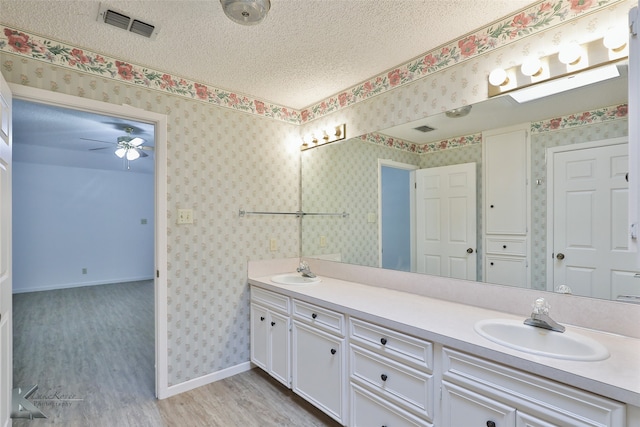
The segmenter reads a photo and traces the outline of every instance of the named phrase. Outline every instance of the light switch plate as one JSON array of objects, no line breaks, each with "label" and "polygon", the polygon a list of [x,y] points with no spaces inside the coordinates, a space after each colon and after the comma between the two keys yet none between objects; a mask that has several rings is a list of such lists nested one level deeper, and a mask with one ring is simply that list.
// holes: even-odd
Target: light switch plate
[{"label": "light switch plate", "polygon": [[177,223],[180,224],[192,224],[193,222],[193,213],[192,209],[178,209],[177,214]]}]

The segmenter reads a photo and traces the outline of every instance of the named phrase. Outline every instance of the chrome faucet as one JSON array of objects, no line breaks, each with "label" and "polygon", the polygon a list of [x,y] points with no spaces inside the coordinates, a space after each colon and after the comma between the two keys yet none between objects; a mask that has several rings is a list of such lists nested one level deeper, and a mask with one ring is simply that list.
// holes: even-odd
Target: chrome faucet
[{"label": "chrome faucet", "polygon": [[303,261],[301,261],[298,268],[297,267],[297,272],[301,273],[303,277],[315,278],[316,276],[315,274],[311,272],[310,267],[307,262]]},{"label": "chrome faucet", "polygon": [[540,297],[533,303],[533,310],[529,318],[525,319],[524,324],[554,331],[563,333],[565,331],[565,327],[559,324],[549,317],[549,305],[544,298]]}]

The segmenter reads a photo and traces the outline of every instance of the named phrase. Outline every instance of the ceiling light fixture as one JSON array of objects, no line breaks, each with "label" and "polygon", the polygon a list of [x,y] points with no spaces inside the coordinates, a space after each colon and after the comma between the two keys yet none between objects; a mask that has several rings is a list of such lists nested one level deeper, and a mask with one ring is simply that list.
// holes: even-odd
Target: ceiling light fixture
[{"label": "ceiling light fixture", "polygon": [[263,21],[270,9],[270,0],[220,0],[224,12],[227,17],[238,24],[245,25],[255,25]]},{"label": "ceiling light fixture", "polygon": [[138,149],[139,146],[144,143],[144,139],[138,137],[132,138],[130,135],[133,129],[130,127],[125,128],[126,136],[121,136],[117,138],[117,148],[115,151],[115,155],[120,158],[124,158],[126,156],[127,161],[132,161],[138,159],[140,156]]},{"label": "ceiling light fixture", "polygon": [[446,117],[451,118],[460,118],[465,116],[468,115],[472,107],[472,105],[467,105],[465,106],[446,111],[445,113]]}]

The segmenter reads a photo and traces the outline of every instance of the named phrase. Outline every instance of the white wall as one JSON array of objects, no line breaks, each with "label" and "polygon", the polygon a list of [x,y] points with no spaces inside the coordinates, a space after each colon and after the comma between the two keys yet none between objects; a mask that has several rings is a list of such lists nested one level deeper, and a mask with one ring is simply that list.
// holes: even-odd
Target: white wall
[{"label": "white wall", "polygon": [[[149,279],[154,276],[154,178],[152,174],[142,174],[131,171],[109,171],[15,162],[13,176],[13,293]],[[82,274],[82,268],[87,268],[87,274]],[[141,224],[143,218],[147,223]]]}]

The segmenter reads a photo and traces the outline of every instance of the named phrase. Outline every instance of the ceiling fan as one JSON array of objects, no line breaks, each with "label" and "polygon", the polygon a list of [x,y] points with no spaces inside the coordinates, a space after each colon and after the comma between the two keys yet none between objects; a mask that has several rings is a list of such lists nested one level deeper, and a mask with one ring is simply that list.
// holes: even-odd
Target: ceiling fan
[{"label": "ceiling fan", "polygon": [[[125,159],[127,162],[127,168],[129,168],[128,163],[141,157],[146,157],[149,155],[143,151],[153,150],[154,148],[150,146],[144,146],[145,139],[138,137],[132,137],[133,127],[127,125],[124,129],[127,135],[124,135],[117,138],[116,142],[111,142],[85,138],[79,138],[83,140],[99,142],[114,145],[116,146],[114,153],[117,157]],[[109,148],[109,147],[90,148],[89,151],[102,150]]]}]

